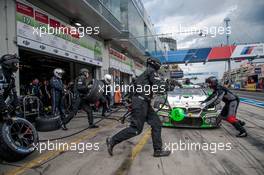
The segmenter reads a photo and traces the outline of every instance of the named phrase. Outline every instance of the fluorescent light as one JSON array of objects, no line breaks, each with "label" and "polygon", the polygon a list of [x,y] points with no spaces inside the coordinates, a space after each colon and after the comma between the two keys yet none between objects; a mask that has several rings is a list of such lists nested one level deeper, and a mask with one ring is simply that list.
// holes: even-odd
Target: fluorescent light
[{"label": "fluorescent light", "polygon": [[74,23],[74,24],[79,27],[82,26],[81,23],[77,22]]}]

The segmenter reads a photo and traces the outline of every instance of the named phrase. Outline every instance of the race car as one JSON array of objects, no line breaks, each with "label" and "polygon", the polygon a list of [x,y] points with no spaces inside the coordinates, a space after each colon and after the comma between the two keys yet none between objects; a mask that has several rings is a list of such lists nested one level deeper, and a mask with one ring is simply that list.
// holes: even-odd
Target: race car
[{"label": "race car", "polygon": [[188,88],[176,88],[172,91],[168,92],[167,96],[160,96],[155,98],[154,103],[154,107],[161,119],[163,126],[170,127],[181,127],[204,128],[209,128],[218,127],[221,121],[220,116],[221,108],[221,104],[219,104],[205,108],[201,105],[201,101],[204,101],[208,97],[210,93],[206,89],[198,88]]}]

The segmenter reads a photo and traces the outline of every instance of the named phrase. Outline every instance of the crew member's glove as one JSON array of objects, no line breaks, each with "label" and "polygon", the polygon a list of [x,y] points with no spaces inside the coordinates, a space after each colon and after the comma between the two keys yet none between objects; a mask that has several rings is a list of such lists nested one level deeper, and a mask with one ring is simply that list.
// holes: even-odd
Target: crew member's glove
[{"label": "crew member's glove", "polygon": [[89,89],[90,89],[94,86],[91,84],[90,84],[86,87]]},{"label": "crew member's glove", "polygon": [[86,82],[86,86],[90,91],[91,87],[92,89],[93,83],[94,80],[90,80],[92,81],[88,81]]},{"label": "crew member's glove", "polygon": [[173,91],[175,87],[176,86],[172,83],[174,82],[169,79],[167,79],[166,82],[166,90],[169,91]]}]

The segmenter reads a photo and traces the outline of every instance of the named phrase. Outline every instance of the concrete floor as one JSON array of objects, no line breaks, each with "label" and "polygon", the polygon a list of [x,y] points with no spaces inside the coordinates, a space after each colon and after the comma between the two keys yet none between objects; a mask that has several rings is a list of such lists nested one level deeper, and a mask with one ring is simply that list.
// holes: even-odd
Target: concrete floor
[{"label": "concrete floor", "polygon": [[[141,174],[148,175],[169,175],[176,174],[180,175],[199,174],[212,175],[210,174],[251,175],[260,175],[264,174],[264,109],[251,106],[242,103],[239,108],[238,116],[247,122],[246,127],[250,136],[246,138],[237,138],[234,136],[237,132],[228,124],[224,122],[220,128],[216,129],[181,129],[163,128],[162,135],[164,144],[171,146],[174,142],[174,149],[180,142],[189,143],[194,143],[204,145],[203,150],[175,150],[170,157],[162,158],[152,158],[153,151],[150,131],[147,126],[142,134],[115,147],[113,157],[109,156],[106,150],[105,138],[115,133],[125,126],[114,120],[104,120],[99,123],[100,129],[95,129],[87,130],[75,136],[57,141],[59,142],[80,143],[98,143],[99,150],[86,151],[82,154],[75,151],[60,151],[47,152],[40,154],[36,152],[20,162],[13,163],[9,165],[5,162],[0,163],[0,174],[14,174],[37,175],[41,174],[48,175],[56,175],[60,174],[67,175],[75,174],[82,175],[108,175],[123,174],[136,175]],[[40,139],[55,138],[59,136],[71,134],[87,126],[87,119],[83,117],[78,117],[69,124],[69,132],[57,131],[49,133],[40,133]],[[113,114],[113,117],[120,116],[124,111]],[[214,154],[215,145],[222,145]],[[223,144],[228,148],[232,150],[223,150]],[[209,146],[207,150],[205,145]]]}]

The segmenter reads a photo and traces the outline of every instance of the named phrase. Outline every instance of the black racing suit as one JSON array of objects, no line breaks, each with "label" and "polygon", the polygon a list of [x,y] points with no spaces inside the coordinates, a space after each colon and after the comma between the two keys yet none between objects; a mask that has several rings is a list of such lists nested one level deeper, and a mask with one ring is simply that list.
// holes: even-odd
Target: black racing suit
[{"label": "black racing suit", "polygon": [[[166,90],[165,82],[161,81],[160,77],[155,69],[149,66],[135,81],[137,91],[133,93],[132,98],[132,113],[131,122],[129,127],[122,130],[118,133],[112,137],[112,144],[115,145],[123,141],[133,137],[140,134],[143,129],[145,121],[151,126],[152,130],[152,136],[153,146],[154,150],[162,150],[161,128],[162,126],[160,119],[151,106],[151,100],[153,93],[152,91],[147,91],[154,86],[158,87],[158,91],[165,92]],[[142,87],[141,89],[140,91],[140,87]],[[144,91],[144,87],[146,87],[145,89]]]},{"label": "black racing suit", "polygon": [[51,92],[52,102],[52,111],[53,115],[57,115],[59,113],[61,117],[62,122],[64,122],[65,116],[65,112],[63,99],[64,91],[64,87],[63,83],[61,79],[55,76],[53,76],[50,81]]},{"label": "black racing suit", "polygon": [[206,107],[211,106],[213,106],[223,101],[225,104],[221,112],[221,118],[232,124],[237,130],[241,132],[245,132],[245,130],[243,126],[241,124],[242,122],[236,118],[236,115],[239,104],[239,97],[226,88],[222,86],[218,85],[214,90],[212,95],[207,98],[204,102]]},{"label": "black racing suit", "polygon": [[38,97],[40,99],[41,99],[41,95],[42,95],[41,89],[39,84],[33,84],[32,89],[32,95]]},{"label": "black racing suit", "polygon": [[74,86],[74,97],[73,108],[69,115],[69,120],[68,122],[75,116],[80,108],[84,110],[87,114],[89,125],[92,126],[94,122],[94,120],[92,112],[92,107],[91,107],[89,102],[85,99],[86,96],[90,90],[88,86],[90,84],[90,80],[85,77],[84,75],[81,75],[76,78]]},{"label": "black racing suit", "polygon": [[[18,101],[16,89],[15,83],[15,79],[12,72],[4,69],[0,69],[0,121],[3,120],[4,117],[7,117],[7,112],[8,114],[10,108],[11,106],[13,110],[14,109],[18,106]],[[7,104],[6,105],[6,100],[8,97],[12,100]]]}]

